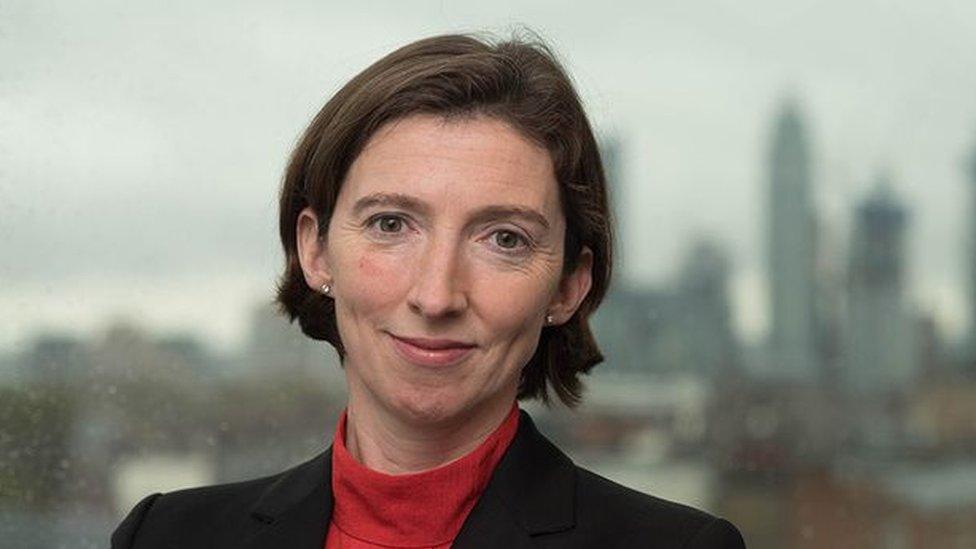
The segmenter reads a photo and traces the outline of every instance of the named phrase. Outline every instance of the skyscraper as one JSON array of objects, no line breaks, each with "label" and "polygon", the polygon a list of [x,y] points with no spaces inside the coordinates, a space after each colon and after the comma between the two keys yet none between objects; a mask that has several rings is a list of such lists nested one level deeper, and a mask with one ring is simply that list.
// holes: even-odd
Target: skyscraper
[{"label": "skyscraper", "polygon": [[789,101],[783,105],[775,123],[769,155],[768,187],[767,266],[771,308],[769,338],[769,374],[779,378],[797,381],[814,381],[820,373],[815,331],[817,324],[815,315],[816,282],[815,278],[816,260],[815,212],[811,192],[811,166],[808,137],[796,103]]},{"label": "skyscraper", "polygon": [[967,258],[969,263],[968,268],[968,288],[969,325],[967,347],[967,362],[972,366],[976,361],[976,143],[974,143],[972,151],[966,161],[966,169],[970,185],[970,208],[967,213],[969,221],[968,249]]},{"label": "skyscraper", "polygon": [[907,211],[895,197],[888,179],[882,175],[871,194],[857,209],[850,250],[848,273],[848,287],[849,325],[845,331],[848,339],[844,355],[846,364],[841,374],[845,386],[859,393],[882,391],[906,386],[916,372],[916,350],[914,345],[912,316],[905,298],[905,230],[907,223]]},{"label": "skyscraper", "polygon": [[628,215],[627,199],[632,197],[627,196],[631,189],[627,188],[624,176],[621,139],[618,134],[611,131],[606,131],[599,140],[599,148],[607,186],[608,199],[611,210],[611,216],[613,235],[617,248],[621,253],[616,254],[614,258],[614,282],[611,287],[619,286],[618,281],[633,282],[634,273],[628,271],[632,266],[624,258],[629,257],[633,254],[640,254],[635,249],[638,243],[634,237],[636,236],[633,217]]}]

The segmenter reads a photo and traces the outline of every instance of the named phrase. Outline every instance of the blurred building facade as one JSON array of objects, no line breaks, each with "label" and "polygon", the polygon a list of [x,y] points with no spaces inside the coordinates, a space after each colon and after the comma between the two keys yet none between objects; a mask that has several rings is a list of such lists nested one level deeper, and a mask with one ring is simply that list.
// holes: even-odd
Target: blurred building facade
[{"label": "blurred building facade", "polygon": [[692,374],[704,377],[731,375],[742,366],[739,343],[733,331],[729,290],[730,267],[727,255],[721,246],[712,239],[699,238],[691,246],[675,277],[667,286],[660,288],[641,288],[621,284],[611,290],[594,319],[594,326],[609,366],[614,372],[653,374]]},{"label": "blurred building facade", "polygon": [[841,370],[845,389],[863,395],[907,388],[917,374],[917,354],[913,313],[907,302],[905,242],[908,211],[897,199],[887,176],[880,176],[871,195],[857,207],[848,262],[848,320],[846,328],[847,346],[845,350],[846,366]]}]

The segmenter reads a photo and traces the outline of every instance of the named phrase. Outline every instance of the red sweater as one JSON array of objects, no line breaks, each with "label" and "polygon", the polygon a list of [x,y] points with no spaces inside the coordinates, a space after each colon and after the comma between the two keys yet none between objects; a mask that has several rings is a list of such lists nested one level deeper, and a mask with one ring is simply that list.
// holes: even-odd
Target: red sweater
[{"label": "red sweater", "polygon": [[332,486],[335,503],[324,549],[416,548],[448,549],[486,486],[494,470],[514,436],[518,425],[518,407],[514,403],[508,416],[480,445],[469,453],[443,466],[418,473],[391,475],[372,470],[359,463],[348,451],[345,445],[346,412],[340,417],[333,444],[332,461]]}]

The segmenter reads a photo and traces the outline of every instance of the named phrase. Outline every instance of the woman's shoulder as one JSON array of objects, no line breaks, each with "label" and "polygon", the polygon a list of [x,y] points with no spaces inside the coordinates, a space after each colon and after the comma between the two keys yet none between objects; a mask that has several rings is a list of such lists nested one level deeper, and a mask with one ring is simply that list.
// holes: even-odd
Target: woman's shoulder
[{"label": "woman's shoulder", "polygon": [[615,482],[579,465],[539,431],[530,416],[523,412],[520,422],[520,430],[510,451],[509,463],[501,472],[506,481],[504,495],[523,521],[534,526],[537,534],[553,533],[535,538],[542,547],[639,547],[646,549],[660,549],[680,547],[687,549],[741,549],[746,546],[739,532],[730,522],[693,507],[646,494]]},{"label": "woman's shoulder", "polygon": [[617,533],[617,539],[626,540],[622,546],[645,547],[684,547],[688,549],[738,549],[746,547],[737,528],[728,521],[696,508],[634,490],[577,465],[577,527],[595,532],[613,531]]},{"label": "woman's shoulder", "polygon": [[239,521],[248,507],[258,500],[266,487],[274,482],[281,474],[247,481],[207,486],[148,495],[136,504],[112,534],[112,549],[133,547],[138,533],[139,547],[151,547],[157,544],[161,547],[172,546],[172,537],[178,535],[182,536],[189,532],[218,532],[224,529],[213,528],[214,524],[228,525],[228,521]]},{"label": "woman's shoulder", "polygon": [[218,547],[235,545],[243,532],[262,522],[261,510],[276,503],[267,501],[267,494],[272,491],[296,496],[315,484],[313,478],[320,474],[325,456],[324,452],[310,460],[280,473],[250,480],[185,489],[170,492],[149,494],[136,504],[111,535],[112,549],[166,547]]}]

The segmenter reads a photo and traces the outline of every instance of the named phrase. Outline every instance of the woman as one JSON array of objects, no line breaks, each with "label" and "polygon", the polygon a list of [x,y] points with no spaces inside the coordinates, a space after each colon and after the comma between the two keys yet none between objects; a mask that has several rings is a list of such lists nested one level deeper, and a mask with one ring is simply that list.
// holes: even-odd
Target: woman
[{"label": "woman", "polygon": [[738,548],[744,544],[733,525],[699,511],[632,491],[576,466],[535,429],[531,419],[517,408],[517,399],[548,398],[549,389],[570,406],[581,396],[580,376],[602,360],[587,321],[604,295],[610,276],[611,243],[604,175],[592,131],[571,83],[549,50],[540,44],[516,40],[492,45],[471,37],[451,35],[420,40],[391,53],[352,79],[318,113],[296,148],[286,173],[280,200],[280,229],[287,265],[278,290],[279,305],[310,337],[331,342],[341,357],[350,396],[330,449],[305,464],[270,478],[146,497],[112,535],[113,547],[327,547],[633,547]]}]

